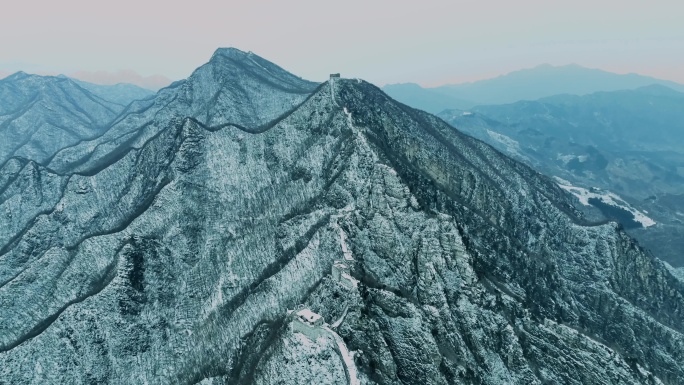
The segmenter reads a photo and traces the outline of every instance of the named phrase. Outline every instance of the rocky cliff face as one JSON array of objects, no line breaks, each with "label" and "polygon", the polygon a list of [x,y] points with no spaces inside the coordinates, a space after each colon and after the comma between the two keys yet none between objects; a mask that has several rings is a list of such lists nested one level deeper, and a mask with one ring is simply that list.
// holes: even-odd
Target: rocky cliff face
[{"label": "rocky cliff face", "polygon": [[[134,105],[99,139],[61,151],[46,168],[30,161],[12,160],[1,169],[0,284],[0,383],[223,384],[317,383],[412,384],[545,384],[678,384],[684,376],[684,283],[613,224],[589,226],[573,208],[569,196],[548,179],[478,141],[457,132],[438,118],[394,102],[373,85],[357,80],[336,79],[319,86],[300,80],[258,57],[235,50],[221,50],[186,81],[164,90],[146,105]],[[314,341],[290,329],[287,310],[302,304],[324,317],[335,330]],[[344,288],[330,274],[332,263],[348,254],[357,260],[351,274],[358,282],[357,288]],[[353,357],[355,371],[344,358]]]}]

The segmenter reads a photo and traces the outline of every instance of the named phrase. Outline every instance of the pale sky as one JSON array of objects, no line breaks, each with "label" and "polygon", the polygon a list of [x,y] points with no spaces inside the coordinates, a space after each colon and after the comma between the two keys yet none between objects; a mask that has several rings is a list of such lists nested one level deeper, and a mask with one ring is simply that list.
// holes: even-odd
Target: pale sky
[{"label": "pale sky", "polygon": [[175,1],[121,0],[0,0],[0,72],[11,70],[70,72],[133,70],[144,76],[163,75],[175,80],[187,77],[195,68],[206,62],[217,47],[234,47],[255,53],[304,78],[322,82],[330,72],[341,72],[344,77],[360,77],[377,84],[415,82],[429,86],[482,79],[545,63],[560,65],[573,63],[620,73],[633,72],[684,83],[684,0],[518,0],[514,1],[462,0],[441,1],[427,0],[264,1],[206,0]]}]

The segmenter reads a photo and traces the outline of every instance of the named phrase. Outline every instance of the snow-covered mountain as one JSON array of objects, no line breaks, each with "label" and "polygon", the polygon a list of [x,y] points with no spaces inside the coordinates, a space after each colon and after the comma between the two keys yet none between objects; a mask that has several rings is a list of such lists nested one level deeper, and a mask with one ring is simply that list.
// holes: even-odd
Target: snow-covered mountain
[{"label": "snow-covered mountain", "polygon": [[112,159],[123,155],[132,148],[138,148],[179,119],[191,118],[202,125],[216,127],[228,124],[250,132],[266,131],[275,119],[288,111],[306,98],[318,85],[295,76],[256,55],[230,48],[217,50],[210,61],[196,70],[187,80],[177,82],[159,91],[155,98],[135,101],[113,123],[105,134],[95,139],[82,142],[57,154],[49,165],[53,169],[63,171],[73,169],[79,172],[99,169],[108,165]]},{"label": "snow-covered mountain", "polygon": [[551,180],[478,140],[458,132],[437,117],[401,105],[367,82],[334,77],[320,85],[305,81],[253,54],[222,48],[187,80],[160,91],[154,98],[131,104],[103,135],[59,152],[46,167],[10,160],[0,173],[0,383],[23,384],[68,383],[149,384],[545,384],[677,384],[684,375],[684,283],[671,268],[645,252],[614,223],[591,224],[573,208],[572,197]]},{"label": "snow-covered mountain", "polygon": [[31,75],[19,72],[0,81],[0,133],[3,139],[0,143],[0,165],[13,156],[25,158],[38,162],[45,162],[61,149],[98,135],[104,132],[108,123],[124,108],[120,105],[97,97],[69,79],[58,77]]}]

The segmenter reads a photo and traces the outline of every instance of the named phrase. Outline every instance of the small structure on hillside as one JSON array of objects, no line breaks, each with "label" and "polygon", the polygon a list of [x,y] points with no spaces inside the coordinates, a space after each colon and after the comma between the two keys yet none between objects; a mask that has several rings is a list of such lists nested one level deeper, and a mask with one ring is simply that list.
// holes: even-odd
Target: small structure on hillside
[{"label": "small structure on hillside", "polygon": [[322,328],[324,324],[324,318],[320,315],[307,308],[300,307],[300,309],[292,312],[293,316],[291,326],[293,331],[301,333],[308,337],[310,339],[315,340],[325,334]]},{"label": "small structure on hillside", "polygon": [[350,270],[350,266],[344,261],[338,261],[340,260],[334,262],[331,273],[334,281],[338,283],[344,287],[348,289],[355,289],[358,285],[358,281],[349,274]]},{"label": "small structure on hillside", "polygon": [[347,243],[347,236],[345,232],[341,228],[339,229],[340,235],[340,243],[342,251],[343,256],[343,260],[342,262],[351,268],[353,268],[356,262],[353,256],[352,251],[348,248]]},{"label": "small structure on hillside", "polygon": [[343,261],[336,260],[333,264],[331,273],[333,278],[335,281],[339,281],[343,273],[348,273],[350,269],[348,265],[342,262]]},{"label": "small structure on hillside", "polygon": [[341,77],[340,73],[332,73],[331,75],[330,73],[330,78],[333,79],[339,79]]},{"label": "small structure on hillside", "polygon": [[345,251],[343,255],[344,255],[344,263],[349,266],[352,267],[355,265],[356,261],[353,257],[351,252],[349,251]]},{"label": "small structure on hillside", "polygon": [[356,289],[358,285],[358,281],[350,275],[346,273],[342,273],[339,281],[338,282],[339,284],[348,289]]}]

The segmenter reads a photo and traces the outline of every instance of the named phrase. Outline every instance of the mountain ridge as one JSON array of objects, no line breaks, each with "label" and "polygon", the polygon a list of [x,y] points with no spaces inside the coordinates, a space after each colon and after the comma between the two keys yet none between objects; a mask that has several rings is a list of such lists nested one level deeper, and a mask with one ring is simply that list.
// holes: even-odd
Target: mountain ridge
[{"label": "mountain ridge", "polygon": [[112,72],[106,71],[91,71],[81,70],[83,71],[70,72],[66,75],[77,80],[105,86],[114,86],[121,83],[130,84],[146,89],[150,89],[154,92],[171,84],[173,81],[162,75],[143,76],[132,70],[121,70]]},{"label": "mountain ridge", "polygon": [[594,92],[633,89],[654,84],[660,84],[684,93],[684,85],[674,82],[636,74],[617,74],[597,69],[592,69],[576,65],[558,66],[542,65],[533,68],[515,71],[489,79],[466,83],[426,88],[414,84],[406,85],[388,85],[382,88],[391,96],[402,102],[432,113],[438,113],[445,109],[468,109],[478,105],[505,104],[523,100],[534,100],[559,94],[587,95]]},{"label": "mountain ridge", "polygon": [[[249,128],[258,127],[271,121],[303,100],[319,84],[306,81],[287,73],[283,69],[272,64],[271,73],[255,61],[256,55],[250,55],[236,49],[218,49],[208,63],[195,70],[187,80],[179,81],[159,91],[155,98],[134,103],[127,108],[140,110],[114,122],[111,127],[102,137],[63,150],[50,160],[50,166],[56,170],[64,170],[74,164],[87,164],[93,156],[97,157],[100,147],[106,148],[103,153],[111,153],[110,146],[129,146],[135,143],[140,143],[159,132],[171,119],[192,117],[209,127],[227,123],[221,114],[227,114],[233,117],[230,123]],[[149,124],[148,132],[138,131],[139,118],[151,123],[158,116],[161,124]],[[279,95],[278,99],[268,95]],[[244,98],[248,102],[240,102]],[[189,107],[190,113],[185,112]],[[93,146],[98,150],[92,151]],[[185,111],[180,113],[175,110]]]},{"label": "mountain ridge", "polygon": [[[573,208],[571,197],[547,178],[480,141],[454,130],[439,118],[394,101],[375,86],[359,80],[333,78],[324,84],[295,83],[312,89],[303,98],[249,78],[226,79],[207,66],[189,82],[179,83],[134,110],[109,129],[131,136],[81,164],[53,159],[66,176],[47,178],[48,172],[7,184],[0,207],[13,212],[13,230],[0,225],[0,312],[0,374],[11,383],[167,383],[212,385],[219,383],[348,383],[343,361],[330,346],[292,331],[287,311],[301,304],[329,320],[339,320],[334,332],[353,355],[361,382],[378,384],[453,383],[675,384],[684,372],[677,359],[684,347],[684,283],[612,223],[588,227],[580,225],[582,214]],[[359,286],[343,288],[330,273],[334,262],[354,258],[350,271]],[[228,123],[272,122],[278,120],[266,130],[250,133]],[[264,99],[244,97],[265,88],[273,97]],[[267,116],[251,117],[256,105],[267,105]],[[250,87],[231,100],[236,82]],[[5,167],[0,175],[10,177],[21,171]],[[228,72],[241,75],[246,59]],[[237,100],[252,106],[227,106]],[[46,324],[38,335],[30,332]]]},{"label": "mountain ridge", "polygon": [[125,106],[136,100],[139,100],[147,98],[155,94],[156,92],[128,83],[119,83],[112,85],[101,85],[87,82],[72,78],[69,78],[82,87],[103,99]]},{"label": "mountain ridge", "polygon": [[0,81],[0,126],[5,139],[0,147],[0,163],[4,163],[10,156],[22,156],[42,163],[56,152],[81,140],[96,136],[105,129],[107,123],[117,115],[124,107],[96,96],[69,79],[34,75],[18,72]]}]

